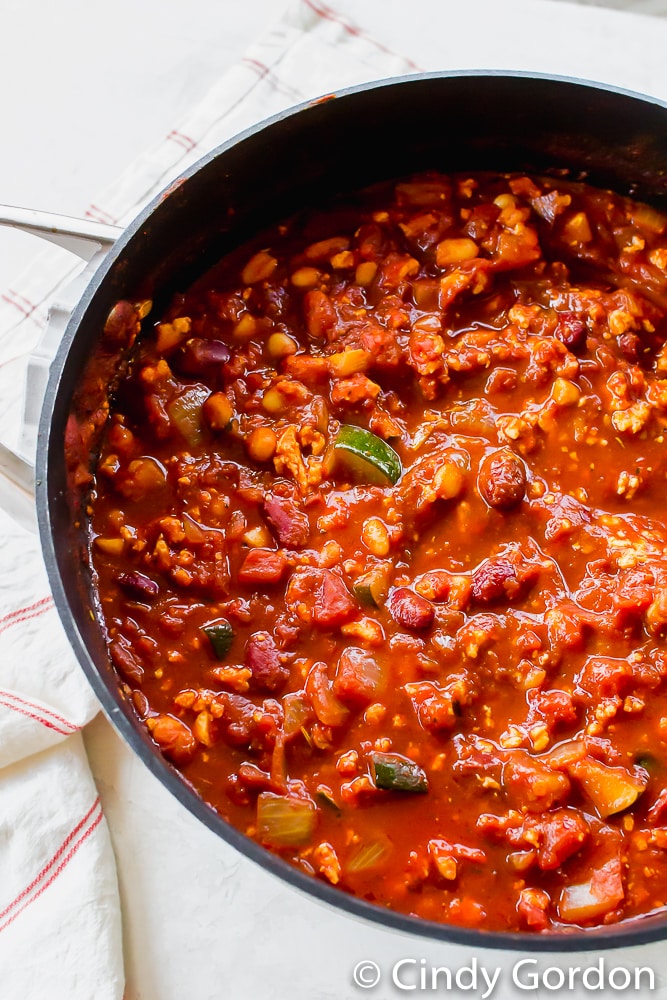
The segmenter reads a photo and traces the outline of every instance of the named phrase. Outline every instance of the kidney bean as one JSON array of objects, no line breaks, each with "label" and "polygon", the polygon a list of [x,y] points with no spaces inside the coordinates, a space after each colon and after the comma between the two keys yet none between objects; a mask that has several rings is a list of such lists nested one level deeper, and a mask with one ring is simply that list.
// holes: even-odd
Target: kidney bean
[{"label": "kidney bean", "polygon": [[408,588],[403,587],[393,591],[388,602],[388,609],[391,616],[396,623],[413,631],[424,631],[430,628],[433,623],[435,615],[435,608],[431,602]]},{"label": "kidney bean", "polygon": [[524,465],[521,459],[508,448],[504,448],[487,456],[481,464],[478,481],[479,493],[489,506],[501,510],[507,510],[513,508],[524,499],[526,484],[526,474]]},{"label": "kidney bean", "polygon": [[517,583],[516,569],[508,560],[489,560],[481,565],[474,573],[472,579],[472,598],[481,603],[490,603],[501,598],[508,596],[508,585]]},{"label": "kidney bean", "polygon": [[114,665],[123,678],[130,684],[141,684],[144,677],[144,669],[133,651],[129,648],[120,640],[114,640],[109,647],[109,651],[111,659]]},{"label": "kidney bean", "polygon": [[624,355],[630,360],[634,362],[638,359],[642,341],[636,334],[627,332],[618,337],[618,341],[619,347]]},{"label": "kidney bean", "polygon": [[230,359],[230,350],[223,341],[198,338],[190,338],[181,350],[175,355],[172,362],[175,368],[186,375],[195,375],[206,374],[212,367],[222,365]]},{"label": "kidney bean", "polygon": [[586,347],[587,329],[586,324],[574,313],[569,312],[560,314],[556,328],[553,335],[558,339],[567,347],[570,352],[575,354],[583,352]]},{"label": "kidney bean", "polygon": [[308,540],[310,533],[310,525],[308,517],[303,511],[299,510],[291,499],[273,495],[269,495],[264,502],[264,513],[277,538],[280,545],[287,548],[299,548],[304,546]]},{"label": "kidney bean", "polygon": [[137,571],[118,573],[115,577],[115,582],[124,590],[133,596],[149,600],[158,595],[159,591],[159,585],[147,576]]},{"label": "kidney bean", "polygon": [[280,689],[284,686],[289,675],[289,668],[281,662],[280,655],[274,640],[268,632],[260,631],[253,634],[246,643],[244,661],[246,666],[251,670],[253,687],[273,691]]}]

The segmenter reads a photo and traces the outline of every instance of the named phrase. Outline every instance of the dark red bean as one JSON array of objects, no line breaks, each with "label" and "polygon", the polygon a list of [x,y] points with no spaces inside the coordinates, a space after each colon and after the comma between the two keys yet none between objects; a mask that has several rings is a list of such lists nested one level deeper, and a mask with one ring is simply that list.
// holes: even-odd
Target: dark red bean
[{"label": "dark red bean", "polygon": [[637,361],[639,355],[641,344],[640,338],[635,333],[626,333],[619,336],[618,341],[619,347],[625,357],[632,361]]},{"label": "dark red bean", "polygon": [[145,575],[137,571],[130,571],[117,574],[114,581],[124,590],[131,595],[148,601],[158,595],[159,591],[159,587],[157,583]]},{"label": "dark red bean", "polygon": [[501,510],[509,510],[524,500],[526,484],[526,473],[523,461],[508,448],[504,448],[491,454],[484,459],[480,467],[478,482],[479,493],[489,506]]},{"label": "dark red bean", "polygon": [[481,603],[488,603],[510,596],[508,589],[517,590],[517,579],[515,567],[509,561],[500,559],[493,561],[489,560],[481,565],[474,573],[472,579],[472,598]]},{"label": "dark red bean", "polygon": [[433,623],[435,615],[435,609],[432,603],[414,592],[408,588],[398,588],[392,592],[388,604],[389,613],[395,622],[407,629],[414,631],[424,631],[430,628]]},{"label": "dark red bean", "polygon": [[175,368],[186,375],[196,375],[205,374],[213,367],[225,364],[230,359],[230,351],[227,345],[222,341],[197,338],[191,338],[178,353],[174,355],[173,362]]},{"label": "dark red bean", "polygon": [[558,339],[567,347],[569,351],[576,354],[584,351],[586,347],[587,331],[586,324],[574,313],[561,313],[554,334],[557,339]]},{"label": "dark red bean", "polygon": [[261,631],[253,634],[246,644],[244,661],[246,666],[251,670],[253,687],[273,691],[280,689],[284,686],[289,676],[289,667],[282,663],[279,652],[274,640],[269,633]]},{"label": "dark red bean", "polygon": [[144,676],[144,671],[143,667],[136,657],[132,650],[125,645],[119,640],[115,640],[110,644],[109,651],[111,659],[114,665],[123,678],[131,684],[141,684]]},{"label": "dark red bean", "polygon": [[308,517],[303,511],[299,510],[291,499],[270,495],[264,502],[264,513],[277,538],[279,545],[288,548],[299,548],[304,546],[308,540],[310,533],[310,525]]}]

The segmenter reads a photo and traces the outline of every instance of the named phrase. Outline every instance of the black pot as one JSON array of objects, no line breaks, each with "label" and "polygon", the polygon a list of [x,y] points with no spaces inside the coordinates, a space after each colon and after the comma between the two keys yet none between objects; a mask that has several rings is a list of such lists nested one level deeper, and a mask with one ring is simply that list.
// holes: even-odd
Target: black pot
[{"label": "black pot", "polygon": [[288,111],[250,130],[207,155],[147,207],[110,250],[73,314],[52,368],[40,426],[37,471],[38,517],[46,565],[58,612],[79,661],[112,724],[160,781],[190,812],[238,850],[285,881],[346,912],[402,931],[467,945],[546,951],[596,949],[634,945],[667,936],[667,916],[654,915],[610,926],[547,936],[470,930],[425,921],[372,905],[304,874],[230,826],[194,792],[157,751],[124,698],[109,661],[101,630],[89,610],[94,607],[87,559],[86,524],[68,487],[64,457],[66,424],[109,313],[117,301],[149,293],[159,306],[177,287],[185,287],[217,257],[271,223],[323,200],[329,193],[353,190],[373,182],[432,168],[444,170],[524,170],[541,173],[565,170],[572,176],[628,193],[667,211],[667,106],[657,101],[609,88],[569,80],[504,73],[426,74],[354,88]]}]

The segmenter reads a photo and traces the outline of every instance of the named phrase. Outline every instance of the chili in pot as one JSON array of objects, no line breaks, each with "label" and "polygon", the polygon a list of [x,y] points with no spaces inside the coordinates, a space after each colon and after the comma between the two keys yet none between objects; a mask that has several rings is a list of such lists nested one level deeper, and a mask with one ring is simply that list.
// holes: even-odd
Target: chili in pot
[{"label": "chili in pot", "polygon": [[[430,173],[375,187],[329,209],[298,214],[228,257],[174,300],[139,341],[115,389],[89,499],[92,559],[99,614],[119,680],[156,745],[200,795],[230,823],[309,874],[382,906],[438,922],[495,930],[548,931],[613,922],[661,909],[667,902],[667,526],[665,515],[667,404],[667,219],[642,203],[560,177]],[[136,329],[146,305],[119,303],[106,334]]]}]

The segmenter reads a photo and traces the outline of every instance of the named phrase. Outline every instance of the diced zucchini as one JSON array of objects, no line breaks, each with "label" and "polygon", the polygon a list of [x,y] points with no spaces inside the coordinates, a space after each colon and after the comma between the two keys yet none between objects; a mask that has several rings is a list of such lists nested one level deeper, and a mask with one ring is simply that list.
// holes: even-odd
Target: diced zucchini
[{"label": "diced zucchini", "polygon": [[378,788],[393,791],[417,793],[426,793],[428,789],[428,780],[425,771],[415,762],[410,759],[397,754],[374,752],[371,756],[375,784]]},{"label": "diced zucchini", "polygon": [[287,795],[278,795],[271,792],[263,792],[258,796],[257,813],[257,824],[258,838],[263,844],[273,847],[300,847],[308,843],[313,835],[317,822],[317,808],[312,801]]},{"label": "diced zucchini", "polygon": [[367,429],[352,425],[341,425],[333,444],[333,448],[336,465],[360,481],[379,485],[396,484],[402,473],[402,466],[399,456],[389,444]]},{"label": "diced zucchini", "polygon": [[378,867],[390,856],[392,849],[391,841],[385,836],[381,836],[364,842],[354,850],[345,866],[348,873],[353,874]]},{"label": "diced zucchini", "polygon": [[321,804],[332,813],[339,818],[342,814],[342,811],[335,801],[329,789],[324,786],[319,786],[316,791],[316,795]]},{"label": "diced zucchini", "polygon": [[362,604],[379,608],[384,605],[389,587],[389,579],[388,568],[384,565],[379,565],[358,577],[353,587],[354,594]]},{"label": "diced zucchini", "polygon": [[299,691],[285,695],[282,700],[284,715],[284,731],[286,735],[291,735],[303,730],[306,722],[312,719],[313,711],[304,691]]},{"label": "diced zucchini", "polygon": [[632,806],[644,790],[648,777],[647,773],[643,777],[636,773],[632,773],[622,767],[610,767],[588,756],[569,766],[569,771],[580,783],[602,819],[622,811]]},{"label": "diced zucchini", "polygon": [[190,447],[195,447],[200,444],[203,438],[202,423],[202,406],[211,393],[204,385],[196,384],[188,388],[168,404],[167,409],[172,424],[183,437]]},{"label": "diced zucchini", "polygon": [[202,627],[201,631],[206,635],[210,642],[216,658],[220,660],[224,659],[232,644],[234,637],[234,632],[232,627],[228,621],[223,618]]}]

